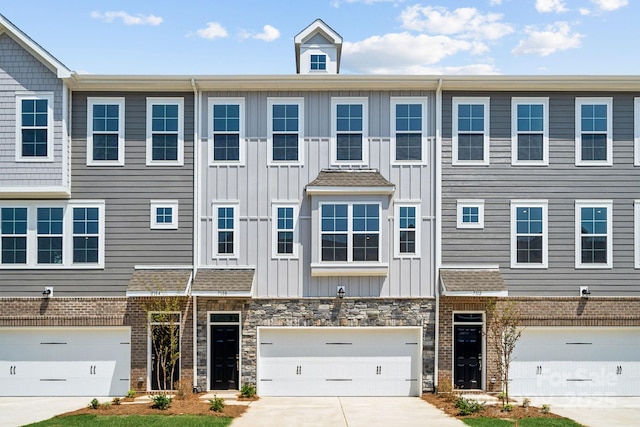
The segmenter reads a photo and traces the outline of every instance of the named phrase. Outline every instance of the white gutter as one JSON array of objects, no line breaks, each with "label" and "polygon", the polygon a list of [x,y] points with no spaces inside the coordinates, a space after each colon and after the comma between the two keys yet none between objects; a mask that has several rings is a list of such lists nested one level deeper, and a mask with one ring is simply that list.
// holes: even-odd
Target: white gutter
[{"label": "white gutter", "polygon": [[[194,108],[193,161],[193,217],[192,236],[193,252],[192,265],[193,269],[192,274],[193,280],[197,274],[197,269],[199,256],[200,232],[200,223],[199,218],[200,214],[199,191],[199,181],[200,177],[199,164],[200,152],[199,154],[200,143],[199,139],[200,131],[200,109],[201,95],[196,85],[195,79],[191,78],[191,84],[194,96],[193,101]],[[192,345],[193,351],[193,388],[197,387],[198,360],[197,355],[197,296],[193,295],[192,319],[193,321],[192,329],[193,341]]]},{"label": "white gutter", "polygon": [[442,79],[439,79],[436,91],[436,100],[435,111],[436,115],[435,134],[435,159],[434,163],[435,167],[435,218],[434,222],[435,226],[435,258],[434,281],[436,301],[435,314],[435,350],[434,371],[433,382],[434,388],[438,386],[439,348],[439,329],[440,325],[439,312],[440,287],[438,282],[440,265],[442,261],[441,253],[442,247],[442,221],[441,217],[442,213],[442,137],[441,133],[442,127]]}]

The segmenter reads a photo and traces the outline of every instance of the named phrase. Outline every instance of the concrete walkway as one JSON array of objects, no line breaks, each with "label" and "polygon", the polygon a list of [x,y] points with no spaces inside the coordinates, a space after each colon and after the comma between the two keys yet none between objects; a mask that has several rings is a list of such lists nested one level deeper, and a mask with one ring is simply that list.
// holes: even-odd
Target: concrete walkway
[{"label": "concrete walkway", "polygon": [[427,426],[442,427],[465,427],[464,423],[447,415],[418,397],[263,397],[251,403],[246,413],[232,422],[231,427],[361,427],[384,426],[423,427]]},{"label": "concrete walkway", "polygon": [[[0,427],[15,427],[33,423],[48,419],[59,414],[76,410],[87,406],[91,402],[92,397],[0,397]],[[106,397],[97,399],[102,401],[111,400]]]}]

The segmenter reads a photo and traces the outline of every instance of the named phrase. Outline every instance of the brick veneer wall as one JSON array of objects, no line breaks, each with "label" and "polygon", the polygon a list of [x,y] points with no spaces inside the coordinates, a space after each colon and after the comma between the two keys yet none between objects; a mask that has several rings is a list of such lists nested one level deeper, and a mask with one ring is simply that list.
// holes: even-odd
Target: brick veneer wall
[{"label": "brick veneer wall", "polygon": [[[514,302],[520,314],[521,326],[640,326],[640,298],[597,298],[563,297],[559,298],[537,297],[506,297],[504,298],[495,298],[497,311],[509,300]],[[449,388],[452,383],[453,357],[453,327],[452,323],[454,311],[468,311],[485,312],[490,298],[480,297],[441,297],[439,307],[438,383],[440,390]],[[486,391],[500,391],[499,376],[495,368],[497,364],[497,356],[493,350],[493,343],[489,341],[486,345]],[[496,383],[491,385],[490,378],[496,378]]]},{"label": "brick veneer wall", "polygon": [[[146,323],[146,308],[155,297],[128,298],[124,297],[109,298],[91,297],[56,298],[0,298],[0,327],[62,327],[131,326],[131,388],[140,391],[146,391],[148,338]],[[193,372],[193,330],[191,298],[179,298],[182,315],[181,366],[181,378],[192,384]],[[143,378],[142,383],[137,380]]]},{"label": "brick veneer wall", "polygon": [[241,359],[242,367],[241,378],[242,384],[256,384],[257,352],[257,327],[262,326],[342,326],[346,327],[367,326],[423,326],[423,371],[422,386],[424,391],[432,391],[433,382],[435,347],[435,299],[364,299],[346,298],[342,300],[336,299],[232,299],[198,298],[197,324],[198,388],[202,390],[209,389],[206,383],[207,367],[207,311],[241,311]]}]

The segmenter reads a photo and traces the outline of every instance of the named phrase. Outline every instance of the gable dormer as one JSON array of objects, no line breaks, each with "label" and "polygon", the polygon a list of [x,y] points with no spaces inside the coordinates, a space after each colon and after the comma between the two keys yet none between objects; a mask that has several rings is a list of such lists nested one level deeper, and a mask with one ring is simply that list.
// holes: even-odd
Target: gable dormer
[{"label": "gable dormer", "polygon": [[342,37],[320,19],[317,19],[297,35],[294,37],[296,56],[296,70],[297,74],[338,74],[340,67],[340,61],[342,45]]}]

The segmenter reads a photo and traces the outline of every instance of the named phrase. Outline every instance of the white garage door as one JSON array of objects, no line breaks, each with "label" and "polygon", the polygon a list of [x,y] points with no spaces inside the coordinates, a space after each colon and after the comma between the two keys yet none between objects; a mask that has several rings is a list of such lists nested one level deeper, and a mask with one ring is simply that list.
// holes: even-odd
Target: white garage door
[{"label": "white garage door", "polygon": [[0,328],[0,396],[124,396],[130,387],[130,328],[121,327],[117,328],[74,328],[51,327],[47,328]]},{"label": "white garage door", "polygon": [[552,328],[528,327],[524,331],[516,346],[510,372],[511,381],[510,392],[515,396],[640,396],[640,328],[604,327],[583,328],[573,327],[556,327]]},{"label": "white garage door", "polygon": [[258,328],[258,394],[265,396],[418,396],[421,391],[421,328],[286,328]]}]

